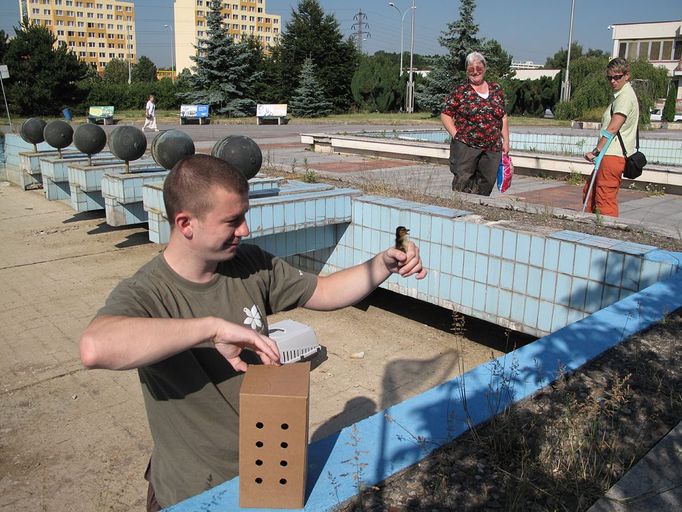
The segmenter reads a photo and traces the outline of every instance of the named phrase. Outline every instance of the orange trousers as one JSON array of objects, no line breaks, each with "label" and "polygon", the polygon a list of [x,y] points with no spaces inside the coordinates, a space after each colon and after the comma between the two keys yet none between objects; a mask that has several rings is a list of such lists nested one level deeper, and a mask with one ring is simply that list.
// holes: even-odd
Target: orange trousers
[{"label": "orange trousers", "polygon": [[[590,198],[587,203],[586,212],[597,212],[601,215],[619,217],[619,209],[617,200],[617,196],[622,179],[625,163],[624,157],[607,155],[602,158]],[[592,174],[583,189],[583,205],[587,195]]]}]

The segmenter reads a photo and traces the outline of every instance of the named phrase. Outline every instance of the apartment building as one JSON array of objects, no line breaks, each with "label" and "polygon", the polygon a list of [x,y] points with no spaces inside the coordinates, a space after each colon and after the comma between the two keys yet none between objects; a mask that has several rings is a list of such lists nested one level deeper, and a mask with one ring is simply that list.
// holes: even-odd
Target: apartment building
[{"label": "apartment building", "polygon": [[677,87],[677,100],[682,99],[682,20],[619,24],[611,25],[613,44],[612,57],[622,57],[632,61],[641,58],[648,60],[653,64],[666,69],[671,80]]},{"label": "apartment building", "polygon": [[27,18],[32,23],[39,24],[50,29],[59,42],[63,41],[80,59],[86,62],[101,74],[109,61],[114,58],[136,62],[135,13],[133,1],[117,0],[19,0],[21,19]]},{"label": "apartment building", "polygon": [[[281,16],[266,13],[266,0],[223,0],[221,13],[229,34],[237,41],[253,36],[261,42],[266,53],[275,45],[281,31]],[[190,57],[196,54],[196,48],[199,40],[207,36],[207,16],[210,11],[211,0],[174,0],[174,30],[176,69],[180,72],[186,68],[190,69],[195,65]]]}]

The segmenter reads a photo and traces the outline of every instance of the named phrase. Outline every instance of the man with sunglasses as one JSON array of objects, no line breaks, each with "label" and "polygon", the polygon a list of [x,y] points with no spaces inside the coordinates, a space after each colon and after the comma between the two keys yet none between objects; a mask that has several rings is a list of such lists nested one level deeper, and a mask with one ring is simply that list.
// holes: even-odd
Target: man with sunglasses
[{"label": "man with sunglasses", "polygon": [[[602,117],[601,129],[615,135],[619,132],[628,156],[635,151],[636,141],[636,135],[639,119],[639,104],[635,93],[630,83],[630,73],[628,61],[619,57],[611,60],[608,64],[606,70],[606,78],[613,92],[613,101],[606,109]],[[615,217],[619,215],[617,196],[625,166],[625,157],[620,144],[616,139],[605,149],[608,138],[601,135],[595,148],[583,156],[592,163],[601,152],[605,151],[598,170],[592,172],[598,172],[591,196],[588,201],[586,211]],[[591,179],[586,184],[583,190],[583,204],[587,196]]]}]

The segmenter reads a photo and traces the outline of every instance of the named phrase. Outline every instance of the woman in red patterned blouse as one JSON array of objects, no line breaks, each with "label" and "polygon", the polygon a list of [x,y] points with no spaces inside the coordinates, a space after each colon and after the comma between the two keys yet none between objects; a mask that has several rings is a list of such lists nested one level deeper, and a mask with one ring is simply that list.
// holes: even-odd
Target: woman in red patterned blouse
[{"label": "woman in red patterned blouse", "polygon": [[450,170],[453,174],[452,190],[489,196],[496,182],[498,168],[502,152],[509,153],[509,130],[505,107],[504,94],[499,84],[485,82],[486,62],[485,57],[477,52],[472,52],[466,58],[467,81],[456,86],[454,91],[446,100],[446,105],[440,116],[444,126],[452,138],[449,161]]}]

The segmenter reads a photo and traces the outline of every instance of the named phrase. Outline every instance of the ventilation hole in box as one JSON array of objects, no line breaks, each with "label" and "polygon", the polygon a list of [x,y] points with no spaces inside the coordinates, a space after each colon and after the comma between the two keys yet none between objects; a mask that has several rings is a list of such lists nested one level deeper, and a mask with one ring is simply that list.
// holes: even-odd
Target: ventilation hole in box
[{"label": "ventilation hole in box", "polygon": [[286,442],[282,442],[280,446],[285,449],[288,448],[288,443]]},{"label": "ventilation hole in box", "polygon": [[256,443],[256,447],[261,448],[265,445],[264,444],[262,441],[257,441]]},{"label": "ventilation hole in box", "polygon": [[261,484],[263,481],[263,479],[259,477],[255,479],[255,481],[257,484]]},{"label": "ventilation hole in box", "polygon": [[285,460],[281,460],[280,463],[280,464],[282,467],[286,467],[288,464],[289,463]]},{"label": "ventilation hole in box", "polygon": [[281,425],[281,429],[283,430],[287,430],[289,427],[290,426],[286,423],[284,423]]},{"label": "ventilation hole in box", "polygon": [[263,461],[259,459],[258,458],[255,462],[257,466],[261,466],[263,465]]},{"label": "ventilation hole in box", "polygon": [[283,478],[279,480],[279,482],[281,485],[285,485],[287,484],[287,480]]},{"label": "ventilation hole in box", "polygon": [[264,426],[265,425],[261,422],[257,422],[256,425],[256,426],[258,429],[262,429]]}]

